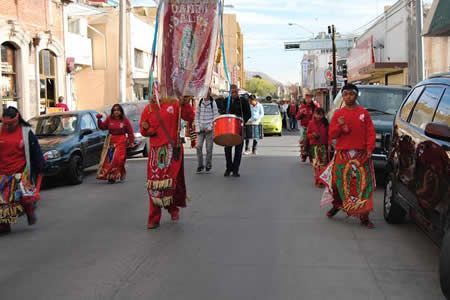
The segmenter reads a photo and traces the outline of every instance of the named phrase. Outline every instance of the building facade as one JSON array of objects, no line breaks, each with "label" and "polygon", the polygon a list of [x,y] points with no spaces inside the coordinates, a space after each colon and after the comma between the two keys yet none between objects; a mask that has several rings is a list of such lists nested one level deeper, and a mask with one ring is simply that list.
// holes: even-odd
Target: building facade
[{"label": "building facade", "polygon": [[64,44],[64,8],[69,1],[59,0],[37,0],[33,1],[21,0],[1,0],[0,5],[0,42],[1,50],[0,109],[9,106],[16,106],[27,119],[40,113],[45,113],[47,107],[53,107],[58,96],[66,94],[65,72],[66,66]]},{"label": "building facade", "polygon": [[[385,8],[385,11],[372,26],[357,39],[355,47],[350,53],[348,65],[349,69],[349,81],[370,84],[399,85],[415,85],[419,80],[417,68],[418,63],[416,23],[416,1],[400,0],[393,5]],[[424,72],[426,77],[435,73],[450,71],[450,46],[448,37],[424,37]],[[425,18],[430,8],[425,8]]]}]

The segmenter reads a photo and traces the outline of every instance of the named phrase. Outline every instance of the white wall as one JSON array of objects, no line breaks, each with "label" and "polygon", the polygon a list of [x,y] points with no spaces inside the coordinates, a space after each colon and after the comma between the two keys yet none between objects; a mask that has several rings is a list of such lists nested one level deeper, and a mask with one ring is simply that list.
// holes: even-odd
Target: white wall
[{"label": "white wall", "polygon": [[357,39],[359,41],[363,41],[367,39],[372,35],[374,39],[374,53],[376,62],[408,62],[408,10],[405,6],[407,1],[403,0],[400,0],[393,5],[385,14],[383,19],[382,19]]},{"label": "white wall", "polygon": [[[154,30],[153,26],[141,20],[137,17],[132,14],[130,16],[130,59],[131,57],[130,65],[132,66],[133,74],[132,78],[136,78],[143,79],[148,78],[149,70],[151,62],[151,53],[153,40]],[[134,53],[134,49],[140,50],[144,52],[144,67],[141,69],[135,67]]]}]

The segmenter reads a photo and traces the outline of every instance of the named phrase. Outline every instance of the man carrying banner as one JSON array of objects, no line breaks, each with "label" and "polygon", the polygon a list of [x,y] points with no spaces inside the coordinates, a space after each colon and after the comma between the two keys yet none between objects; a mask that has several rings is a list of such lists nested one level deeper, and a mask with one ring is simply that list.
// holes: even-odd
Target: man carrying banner
[{"label": "man carrying banner", "polygon": [[149,197],[149,203],[150,207],[147,226],[148,229],[154,229],[159,227],[161,216],[161,208],[167,209],[170,214],[173,221],[179,220],[179,207],[186,207],[186,201],[187,197],[184,173],[184,159],[183,146],[179,139],[180,124],[181,118],[188,122],[193,122],[194,118],[194,113],[191,105],[183,99],[180,103],[177,99],[166,99],[160,104],[156,103],[155,96],[150,104],[143,111],[140,122],[140,129],[142,136],[151,137],[147,169],[147,186]]}]

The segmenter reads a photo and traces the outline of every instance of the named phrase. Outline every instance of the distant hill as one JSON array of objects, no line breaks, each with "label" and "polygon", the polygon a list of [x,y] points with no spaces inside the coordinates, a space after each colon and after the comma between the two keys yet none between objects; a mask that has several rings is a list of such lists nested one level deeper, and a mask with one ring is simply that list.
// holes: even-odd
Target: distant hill
[{"label": "distant hill", "polygon": [[246,71],[246,79],[248,80],[256,76],[259,76],[263,79],[269,81],[278,87],[279,86],[283,86],[283,83],[280,82],[274,79],[268,75],[262,72],[260,72]]}]

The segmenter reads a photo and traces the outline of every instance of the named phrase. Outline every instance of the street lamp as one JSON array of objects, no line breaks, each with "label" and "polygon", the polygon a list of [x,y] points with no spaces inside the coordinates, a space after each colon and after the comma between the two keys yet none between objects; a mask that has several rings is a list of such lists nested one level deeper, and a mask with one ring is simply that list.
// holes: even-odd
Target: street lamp
[{"label": "street lamp", "polygon": [[307,31],[312,34],[312,38],[314,39],[315,37],[315,33],[307,28],[299,24],[290,22],[287,24],[290,26],[297,26],[303,29],[303,30]]}]

